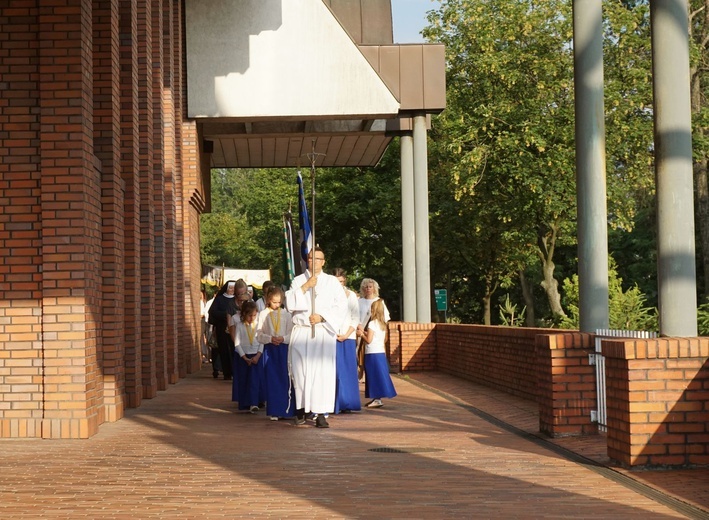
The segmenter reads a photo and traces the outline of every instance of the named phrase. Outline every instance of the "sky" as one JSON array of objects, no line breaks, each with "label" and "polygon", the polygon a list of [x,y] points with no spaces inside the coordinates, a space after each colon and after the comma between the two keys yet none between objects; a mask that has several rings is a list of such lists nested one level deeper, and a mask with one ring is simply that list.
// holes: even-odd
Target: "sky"
[{"label": "sky", "polygon": [[421,43],[425,41],[419,32],[428,24],[426,18],[427,11],[433,10],[438,8],[440,3],[438,0],[391,0],[393,21],[394,43]]}]

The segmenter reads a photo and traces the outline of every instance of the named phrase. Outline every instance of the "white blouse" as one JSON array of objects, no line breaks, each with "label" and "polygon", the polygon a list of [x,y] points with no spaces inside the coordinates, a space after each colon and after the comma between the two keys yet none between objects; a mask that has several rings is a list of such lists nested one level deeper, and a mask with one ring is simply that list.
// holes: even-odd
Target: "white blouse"
[{"label": "white blouse", "polygon": [[[373,338],[371,342],[365,346],[365,354],[385,353],[385,347],[386,329],[382,329],[379,320],[373,320],[369,323],[368,330],[373,330]],[[382,326],[386,327],[386,323]]]}]

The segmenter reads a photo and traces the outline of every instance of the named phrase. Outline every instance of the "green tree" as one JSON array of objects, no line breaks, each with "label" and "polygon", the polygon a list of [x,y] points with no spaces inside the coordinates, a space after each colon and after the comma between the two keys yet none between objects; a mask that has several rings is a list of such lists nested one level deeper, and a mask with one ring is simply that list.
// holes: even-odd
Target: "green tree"
[{"label": "green tree", "polygon": [[282,250],[283,245],[282,224],[282,214],[292,205],[297,209],[296,172],[291,169],[214,169],[212,173],[212,212],[201,216],[202,262],[206,264],[221,265],[247,269],[270,269],[272,278],[278,282],[283,281]]},{"label": "green tree", "polygon": [[327,252],[327,269],[340,266],[348,271],[348,283],[357,291],[363,277],[374,278],[380,284],[382,297],[386,302],[394,320],[400,317],[400,301],[402,278],[400,164],[398,143],[392,143],[378,165],[371,168],[338,168],[320,169],[316,171],[316,240]]},{"label": "green tree", "polygon": [[[401,280],[401,214],[398,148],[393,145],[376,168],[332,168],[316,169],[316,192],[315,223],[316,241],[327,253],[327,268],[342,267],[348,271],[350,285],[357,290],[362,277],[372,277],[380,283],[381,291],[394,318],[398,318]],[[281,259],[283,243],[282,214],[292,208],[295,230],[298,234],[298,201],[295,169],[221,169],[212,171],[212,213],[203,215],[201,219],[202,263],[256,269],[270,268],[272,279],[279,283],[284,279]],[[302,169],[310,217],[313,213],[310,194],[311,170]]]},{"label": "green tree", "polygon": [[[558,287],[558,269],[555,263],[559,250],[575,246],[576,195],[571,2],[561,1],[536,2],[531,0],[450,0],[429,15],[430,26],[424,33],[431,40],[446,44],[448,107],[433,123],[432,175],[450,176],[452,193],[464,210],[456,208],[441,212],[439,228],[454,228],[456,215],[467,213],[472,220],[467,225],[487,228],[485,238],[469,232],[470,238],[458,246],[483,274],[476,276],[488,287],[505,284],[521,274],[528,280],[529,266],[539,266],[538,282],[546,293],[549,310],[557,320],[565,316]],[[604,3],[604,34],[606,46],[606,84],[608,216],[610,226],[632,230],[638,210],[644,208],[653,197],[652,146],[652,121],[648,11],[645,4],[632,5],[615,0]],[[534,315],[534,294],[527,288],[523,293],[529,314]],[[497,237],[509,246],[503,251],[491,237]],[[484,265],[486,261],[496,267],[493,275]],[[481,249],[494,249],[499,255]]]},{"label": "green tree", "polygon": [[[573,143],[573,91],[570,12],[569,2],[552,0],[548,2],[485,0],[478,2],[450,0],[428,19],[432,24],[425,33],[431,40],[445,43],[448,56],[448,108],[434,123],[435,154],[431,169],[437,170],[439,161],[452,178],[455,197],[476,218],[469,225],[486,233],[466,242],[466,257],[477,263],[486,287],[484,297],[489,299],[491,289],[516,277],[534,254],[539,260],[543,275],[542,282],[552,314],[563,316],[553,258],[557,242],[573,240],[573,221],[575,217],[575,189]],[[450,221],[441,227],[452,228]]]},{"label": "green tree", "polygon": [[709,137],[709,0],[689,0],[690,19],[689,28],[692,47],[690,67],[690,89],[693,126],[694,179],[696,198],[696,217],[700,259],[698,263],[704,281],[703,292],[705,298],[709,297]]},{"label": "green tree", "polygon": [[[609,262],[609,324],[611,329],[628,330],[658,331],[657,313],[656,309],[646,305],[646,298],[636,284],[627,290],[623,290],[623,280],[618,276],[614,260],[610,257]],[[578,276],[574,275],[564,280],[564,302],[570,314],[561,322],[560,327],[568,329],[579,329],[579,303]]]}]

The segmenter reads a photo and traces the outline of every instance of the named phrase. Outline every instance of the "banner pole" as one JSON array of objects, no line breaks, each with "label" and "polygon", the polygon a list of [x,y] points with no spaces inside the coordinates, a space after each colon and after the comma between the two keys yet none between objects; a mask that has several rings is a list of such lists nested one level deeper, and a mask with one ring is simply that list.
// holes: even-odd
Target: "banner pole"
[{"label": "banner pole", "polygon": [[[315,256],[316,238],[315,229],[316,225],[315,220],[315,179],[316,173],[315,164],[318,156],[324,156],[324,154],[319,154],[315,152],[315,139],[312,140],[312,151],[308,154],[311,164],[311,216],[311,232],[312,246],[310,252],[313,259],[313,270],[311,274],[313,277],[315,274]],[[311,287],[311,299],[312,309],[311,314],[315,314],[315,287]],[[311,327],[311,337],[315,338],[315,323]]]}]

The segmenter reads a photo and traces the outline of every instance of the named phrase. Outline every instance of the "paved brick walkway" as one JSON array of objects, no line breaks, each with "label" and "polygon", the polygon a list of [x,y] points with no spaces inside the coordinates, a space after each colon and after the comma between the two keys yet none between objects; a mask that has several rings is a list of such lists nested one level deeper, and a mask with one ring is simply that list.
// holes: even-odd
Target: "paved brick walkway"
[{"label": "paved brick walkway", "polygon": [[85,441],[0,440],[0,518],[100,518],[104,519],[181,518],[572,518],[709,518],[709,470],[628,473],[592,463],[603,460],[602,438],[550,442],[536,437],[536,413],[534,405],[442,374],[418,374],[409,378],[394,378],[399,395],[380,409],[331,418],[332,429],[322,430],[309,425],[296,427],[289,421],[270,422],[262,412],[256,415],[238,413],[230,399],[230,383],[213,379],[207,367],[149,400],[116,423],[102,425],[97,436]]}]

